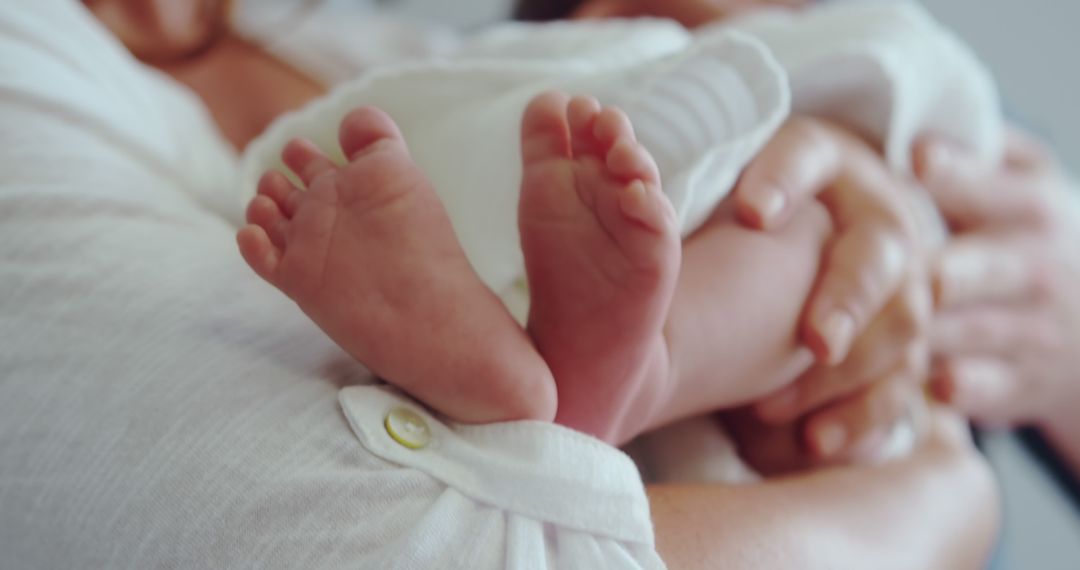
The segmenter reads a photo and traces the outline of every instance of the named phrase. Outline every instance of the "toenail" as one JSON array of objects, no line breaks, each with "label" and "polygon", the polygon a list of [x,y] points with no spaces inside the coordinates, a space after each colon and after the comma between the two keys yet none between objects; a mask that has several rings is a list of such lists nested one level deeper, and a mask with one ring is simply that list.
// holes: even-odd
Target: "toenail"
[{"label": "toenail", "polygon": [[646,195],[646,189],[644,183],[640,180],[635,180],[627,186],[627,193],[631,195],[636,199],[643,200]]},{"label": "toenail", "polygon": [[769,187],[759,187],[749,192],[745,199],[748,203],[759,216],[763,224],[768,224],[777,218],[782,212],[786,205],[786,199],[784,193],[775,188]]}]

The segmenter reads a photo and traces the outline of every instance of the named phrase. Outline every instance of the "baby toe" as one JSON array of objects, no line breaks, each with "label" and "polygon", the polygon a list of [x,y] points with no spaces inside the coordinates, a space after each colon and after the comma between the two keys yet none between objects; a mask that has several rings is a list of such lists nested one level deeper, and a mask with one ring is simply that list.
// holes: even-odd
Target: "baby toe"
[{"label": "baby toe", "polygon": [[617,141],[608,152],[606,158],[606,165],[610,173],[619,179],[638,179],[651,184],[658,183],[660,178],[658,168],[650,153],[638,142],[624,138]]},{"label": "baby toe", "polygon": [[597,115],[593,129],[593,134],[599,144],[606,148],[610,148],[621,140],[635,141],[635,134],[630,119],[619,109],[611,106],[603,108]]},{"label": "baby toe", "polygon": [[335,171],[337,167],[311,140],[297,138],[290,141],[282,151],[282,160],[296,175],[305,185],[310,186],[316,178],[326,173]]},{"label": "baby toe", "polygon": [[398,142],[404,145],[404,138],[397,125],[387,113],[375,107],[367,106],[352,110],[342,121],[339,128],[339,142],[344,153],[350,160],[363,153],[380,141],[388,140]]},{"label": "baby toe", "polygon": [[267,196],[261,194],[254,197],[247,208],[246,217],[248,223],[261,227],[268,235],[275,246],[280,249],[284,249],[286,242],[286,230],[288,221],[277,204]]},{"label": "baby toe", "polygon": [[250,224],[240,230],[236,237],[237,243],[242,256],[247,263],[257,275],[269,282],[274,283],[276,271],[281,259],[282,253],[279,249],[275,247],[266,231],[258,225]]},{"label": "baby toe", "polygon": [[257,189],[257,193],[274,201],[286,218],[292,218],[299,204],[300,192],[284,174],[276,170],[266,172],[260,180]]},{"label": "baby toe", "polygon": [[527,107],[523,115],[521,130],[521,147],[523,163],[527,165],[536,162],[540,162],[553,158],[568,158],[570,150],[568,121],[567,116],[568,96],[558,92],[546,92],[534,98]]},{"label": "baby toe", "polygon": [[567,114],[574,153],[576,154],[593,152],[596,146],[593,131],[596,118],[601,109],[599,102],[592,96],[576,96],[568,103]]}]

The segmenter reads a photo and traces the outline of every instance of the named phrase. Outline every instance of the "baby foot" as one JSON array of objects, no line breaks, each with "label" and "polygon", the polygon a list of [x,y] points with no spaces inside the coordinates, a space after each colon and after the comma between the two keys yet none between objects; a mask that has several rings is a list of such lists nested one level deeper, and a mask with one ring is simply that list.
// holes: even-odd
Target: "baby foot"
[{"label": "baby foot", "polygon": [[625,420],[645,421],[668,378],[668,355],[663,330],[680,263],[680,238],[673,208],[661,190],[658,171],[648,152],[637,142],[627,116],[615,108],[601,108],[595,99],[547,92],[531,102],[524,115],[521,135],[524,173],[519,210],[519,226],[531,293],[528,330],[553,374],[558,388],[557,422],[612,442],[622,442],[632,429]]},{"label": "baby foot", "polygon": [[475,275],[455,236],[445,210],[422,171],[412,162],[401,134],[388,115],[371,107],[351,112],[341,123],[339,140],[348,162],[339,168],[309,141],[294,140],[283,150],[283,160],[308,188],[302,192],[278,171],[265,174],[247,212],[248,224],[236,236],[242,255],[255,272],[295,301],[329,336],[372,371],[457,421],[484,422],[524,419],[551,420],[555,412],[555,388],[547,367],[498,298]]}]

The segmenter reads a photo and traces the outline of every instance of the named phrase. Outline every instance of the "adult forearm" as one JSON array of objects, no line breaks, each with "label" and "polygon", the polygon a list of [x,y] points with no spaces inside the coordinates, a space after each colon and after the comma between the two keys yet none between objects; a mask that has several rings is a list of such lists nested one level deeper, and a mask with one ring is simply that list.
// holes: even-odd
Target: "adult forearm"
[{"label": "adult forearm", "polygon": [[932,458],[936,467],[928,470],[922,461],[898,463],[877,468],[824,471],[797,478],[776,480],[750,486],[656,486],[649,488],[659,552],[671,569],[722,568],[878,569],[885,570],[982,568],[998,527],[996,492],[988,469],[974,457],[956,458]]}]

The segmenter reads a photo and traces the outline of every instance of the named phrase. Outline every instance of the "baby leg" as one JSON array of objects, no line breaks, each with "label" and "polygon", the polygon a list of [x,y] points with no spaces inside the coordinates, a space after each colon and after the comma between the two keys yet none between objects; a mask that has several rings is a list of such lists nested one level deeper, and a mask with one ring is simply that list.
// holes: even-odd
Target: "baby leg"
[{"label": "baby leg", "polygon": [[523,177],[519,210],[519,223],[531,294],[528,330],[555,377],[559,399],[556,421],[614,443],[624,441],[627,419],[648,415],[669,380],[668,355],[663,329],[679,268],[680,240],[673,208],[660,188],[659,174],[648,152],[636,141],[628,118],[615,108],[601,108],[595,99],[548,92],[534,99],[524,114],[522,129]]}]

